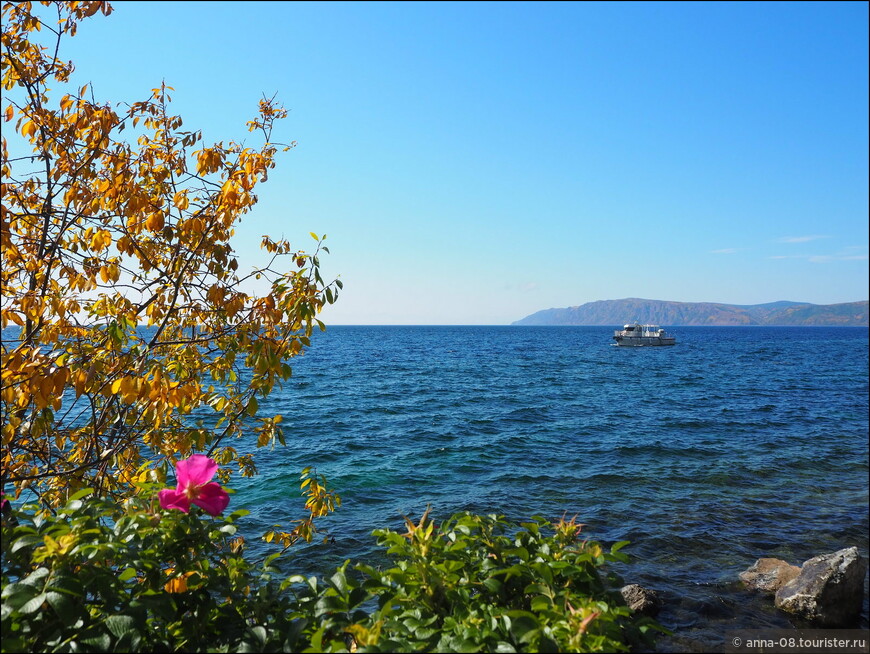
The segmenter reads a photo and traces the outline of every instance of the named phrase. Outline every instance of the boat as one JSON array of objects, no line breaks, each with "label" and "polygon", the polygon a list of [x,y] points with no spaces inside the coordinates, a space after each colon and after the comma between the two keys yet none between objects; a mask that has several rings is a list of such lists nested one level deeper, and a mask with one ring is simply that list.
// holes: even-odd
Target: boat
[{"label": "boat", "polygon": [[666,331],[657,325],[633,323],[624,325],[623,329],[615,331],[613,337],[616,346],[631,346],[635,347],[644,346],[658,346],[675,345],[676,340],[674,336],[667,334]]}]

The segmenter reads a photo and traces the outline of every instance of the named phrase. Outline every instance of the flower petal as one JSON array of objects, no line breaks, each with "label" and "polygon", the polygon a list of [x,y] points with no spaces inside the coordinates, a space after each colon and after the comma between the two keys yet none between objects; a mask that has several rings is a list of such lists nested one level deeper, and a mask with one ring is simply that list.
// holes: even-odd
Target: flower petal
[{"label": "flower petal", "polygon": [[193,503],[202,508],[211,515],[216,516],[222,513],[224,509],[229,505],[230,498],[227,492],[217,483],[211,482],[198,489],[197,497],[193,498]]},{"label": "flower petal", "polygon": [[218,466],[216,462],[207,456],[199,454],[195,454],[185,460],[179,461],[176,466],[177,483],[179,488],[190,486],[199,486],[208,483],[218,470]]},{"label": "flower petal", "polygon": [[184,492],[176,489],[162,489],[158,494],[160,504],[163,509],[176,509],[188,514],[190,507],[190,503]]}]

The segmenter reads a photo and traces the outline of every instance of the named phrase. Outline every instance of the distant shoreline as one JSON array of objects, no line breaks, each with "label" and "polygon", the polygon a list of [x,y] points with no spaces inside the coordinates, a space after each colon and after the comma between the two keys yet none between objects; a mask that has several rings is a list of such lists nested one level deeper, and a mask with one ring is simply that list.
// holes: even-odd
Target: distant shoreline
[{"label": "distant shoreline", "polygon": [[629,322],[667,326],[772,326],[776,327],[797,326],[848,326],[863,327],[870,326],[869,302],[865,301],[820,305],[804,302],[779,301],[755,305],[739,305],[705,302],[682,302],[633,298],[596,301],[573,307],[544,309],[512,323],[514,325],[558,325],[593,326],[620,325]]}]

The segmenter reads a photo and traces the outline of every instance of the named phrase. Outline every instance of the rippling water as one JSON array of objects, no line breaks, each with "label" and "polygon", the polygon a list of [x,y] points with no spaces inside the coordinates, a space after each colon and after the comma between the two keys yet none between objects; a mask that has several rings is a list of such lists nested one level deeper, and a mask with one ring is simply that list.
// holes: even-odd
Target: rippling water
[{"label": "rippling water", "polygon": [[[336,542],[294,548],[286,570],[324,575],[347,558],[380,562],[371,530],[382,527],[402,528],[402,516],[419,517],[430,503],[437,519],[461,510],[503,514],[516,521],[538,514],[553,519],[577,515],[587,536],[607,544],[627,538],[633,562],[618,569],[626,580],[658,589],[666,602],[659,620],[676,634],[659,642],[663,651],[723,651],[728,629],[805,626],[774,609],[772,600],[742,591],[736,576],[761,556],[779,557],[797,565],[815,555],[855,545],[868,557],[868,329],[860,328],[680,327],[675,347],[619,348],[611,345],[612,329],[603,327],[334,327],[315,336],[305,355],[293,360],[294,377],[260,404],[262,415],[283,414],[287,447],[257,451],[260,476],[250,479],[234,478],[232,506],[252,511],[243,523],[251,554],[265,554],[266,546],[257,537],[277,522],[287,527],[300,515],[299,470],[312,464],[343,497],[342,508],[321,522]],[[867,584],[860,628],[868,627]]]},{"label": "rippling water", "polygon": [[[288,447],[259,453],[260,477],[235,482],[234,506],[252,510],[248,532],[252,538],[277,521],[285,525],[299,515],[298,472],[313,464],[343,496],[343,507],[323,522],[337,542],[298,549],[290,563],[309,572],[323,572],[347,558],[366,559],[376,555],[371,531],[380,526],[401,527],[401,515],[419,516],[430,503],[437,517],[461,510],[503,513],[510,518],[578,516],[588,536],[606,543],[628,538],[633,564],[621,571],[626,579],[660,590],[667,603],[659,619],[677,634],[660,645],[665,649],[717,651],[728,629],[801,626],[773,608],[772,602],[741,591],[736,575],[764,555],[799,563],[815,555],[855,545],[868,554],[868,332],[866,328],[676,328],[677,346],[664,348],[618,348],[610,345],[612,329],[597,327],[335,327],[316,337],[308,353],[295,361],[292,381],[261,405],[262,411],[284,414]],[[866,598],[861,627],[867,627]]]}]

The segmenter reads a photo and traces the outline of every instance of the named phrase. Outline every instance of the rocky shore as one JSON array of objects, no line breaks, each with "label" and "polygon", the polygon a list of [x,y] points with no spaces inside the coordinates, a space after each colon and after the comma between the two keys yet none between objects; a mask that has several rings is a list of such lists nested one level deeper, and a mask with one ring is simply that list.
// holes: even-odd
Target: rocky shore
[{"label": "rocky shore", "polygon": [[857,546],[814,557],[806,561],[799,567],[782,560],[773,558],[761,558],[739,576],[748,589],[772,595],[777,608],[825,627],[842,627],[852,625],[859,617],[862,605],[867,562],[859,553]]},{"label": "rocky shore", "polygon": [[[867,560],[859,554],[858,547],[850,547],[814,557],[797,566],[777,558],[761,558],[739,575],[740,585],[744,590],[771,598],[776,608],[798,619],[796,623],[805,625],[802,629],[858,629],[864,599],[865,579],[868,567]],[[673,599],[638,584],[629,584],[620,589],[626,604],[633,612],[655,617],[660,611],[667,611]],[[692,651],[693,647],[705,646],[704,642],[686,644],[677,638],[678,651]]]}]

